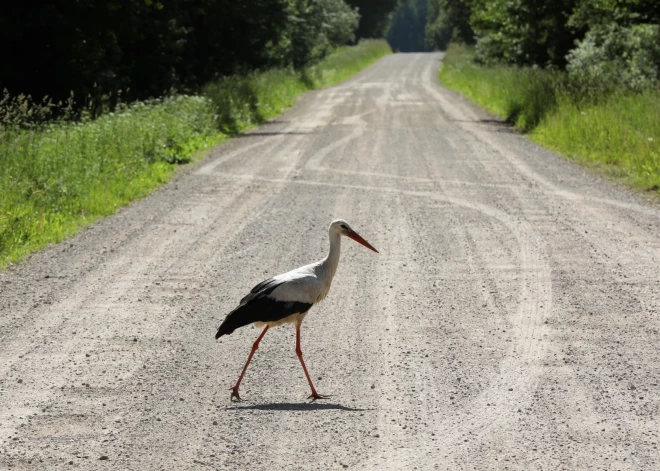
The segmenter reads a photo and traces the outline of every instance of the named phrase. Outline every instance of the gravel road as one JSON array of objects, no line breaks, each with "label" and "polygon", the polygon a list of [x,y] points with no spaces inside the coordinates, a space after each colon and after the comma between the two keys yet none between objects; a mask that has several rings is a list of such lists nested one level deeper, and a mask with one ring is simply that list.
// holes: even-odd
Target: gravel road
[{"label": "gravel road", "polygon": [[[278,119],[222,145],[159,191],[0,275],[0,469],[179,470],[470,470],[660,470],[660,208],[639,195],[617,188],[532,143],[436,83],[441,54],[397,54],[384,58],[343,84],[307,94]],[[329,298],[311,310],[302,327],[303,353],[319,393],[333,396],[325,401],[307,402],[308,386],[295,354],[295,330],[291,325],[273,329],[265,336],[241,387],[242,403],[229,403],[230,390],[259,331],[248,326],[216,342],[213,337],[220,322],[246,292],[263,279],[324,257],[328,248],[327,227],[334,218],[343,218],[380,251],[380,256],[347,239]]]}]

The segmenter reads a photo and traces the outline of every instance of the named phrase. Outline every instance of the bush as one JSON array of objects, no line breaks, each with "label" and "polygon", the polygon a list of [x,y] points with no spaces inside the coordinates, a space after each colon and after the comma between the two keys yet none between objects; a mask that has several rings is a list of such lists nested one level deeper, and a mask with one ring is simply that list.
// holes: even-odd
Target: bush
[{"label": "bush", "polygon": [[567,26],[568,19],[576,4],[576,0],[559,0],[549,1],[527,0],[473,0],[470,4],[471,11],[470,22],[476,37],[476,58],[480,63],[490,65],[497,63],[515,64],[520,66],[563,67],[566,61],[565,56],[572,48],[577,37],[575,31]]},{"label": "bush", "polygon": [[599,83],[609,86],[622,86],[637,91],[657,87],[660,82],[660,25],[641,24],[627,27],[612,24],[590,30],[576,48],[567,55],[568,62],[567,69],[570,75],[579,80],[592,83]]}]

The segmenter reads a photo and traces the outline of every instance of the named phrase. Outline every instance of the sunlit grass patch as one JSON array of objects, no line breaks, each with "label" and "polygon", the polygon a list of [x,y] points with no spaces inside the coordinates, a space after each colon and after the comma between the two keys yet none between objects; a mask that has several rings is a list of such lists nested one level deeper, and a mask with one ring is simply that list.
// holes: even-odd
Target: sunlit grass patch
[{"label": "sunlit grass patch", "polygon": [[188,162],[201,149],[217,143],[222,137],[215,127],[209,99],[199,97],[179,96],[129,106],[119,112],[107,114],[93,121],[70,123],[57,123],[30,129],[2,128],[0,134],[0,265],[19,259],[26,253],[47,243],[61,240],[86,224],[114,212],[117,208],[145,195],[168,179],[178,163]]},{"label": "sunlit grass patch", "polygon": [[216,115],[217,125],[223,132],[231,135],[236,134],[275,116],[294,103],[295,99],[308,88],[301,78],[300,74],[291,69],[276,69],[263,72],[256,72],[244,75],[225,77],[206,86],[203,94],[211,99]]},{"label": "sunlit grass patch", "polygon": [[660,188],[660,93],[647,92],[642,94],[626,93],[611,94],[595,102],[579,102],[569,96],[561,95],[557,109],[545,117],[538,127],[531,132],[532,139],[571,158],[590,165],[596,166],[634,186],[644,189]]},{"label": "sunlit grass patch", "polygon": [[339,49],[327,57],[319,64],[313,67],[308,71],[308,75],[312,78],[314,87],[317,88],[333,84],[346,79],[363,69],[367,65],[386,55],[391,53],[390,47],[385,40],[364,40],[356,47],[344,47]]},{"label": "sunlit grass patch", "polygon": [[463,47],[451,46],[447,52],[440,73],[440,79],[443,84],[464,94],[477,104],[500,116],[528,133],[533,140],[570,158],[599,169],[635,187],[657,191],[660,186],[660,91],[634,92],[600,88],[571,81],[564,72],[502,66],[484,67],[473,63],[471,50]]}]

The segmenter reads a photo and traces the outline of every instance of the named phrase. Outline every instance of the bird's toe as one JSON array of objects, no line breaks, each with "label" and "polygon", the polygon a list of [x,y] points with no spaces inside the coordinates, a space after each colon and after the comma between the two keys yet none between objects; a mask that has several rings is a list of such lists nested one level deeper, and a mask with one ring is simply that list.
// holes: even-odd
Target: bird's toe
[{"label": "bird's toe", "polygon": [[238,388],[234,387],[230,388],[232,391],[230,397],[230,402],[240,402],[242,401],[238,392]]},{"label": "bird's toe", "polygon": [[325,399],[331,397],[330,395],[321,395],[314,391],[308,398],[308,399],[312,399],[312,401],[319,399]]}]

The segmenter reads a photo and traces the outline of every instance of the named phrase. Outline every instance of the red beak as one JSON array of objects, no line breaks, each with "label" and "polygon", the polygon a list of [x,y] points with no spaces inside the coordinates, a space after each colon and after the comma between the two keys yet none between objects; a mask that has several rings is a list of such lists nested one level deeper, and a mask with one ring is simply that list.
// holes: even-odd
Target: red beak
[{"label": "red beak", "polygon": [[351,232],[347,234],[347,236],[352,239],[369,249],[377,253],[379,253],[378,251],[363,238],[358,234],[354,231]]}]

